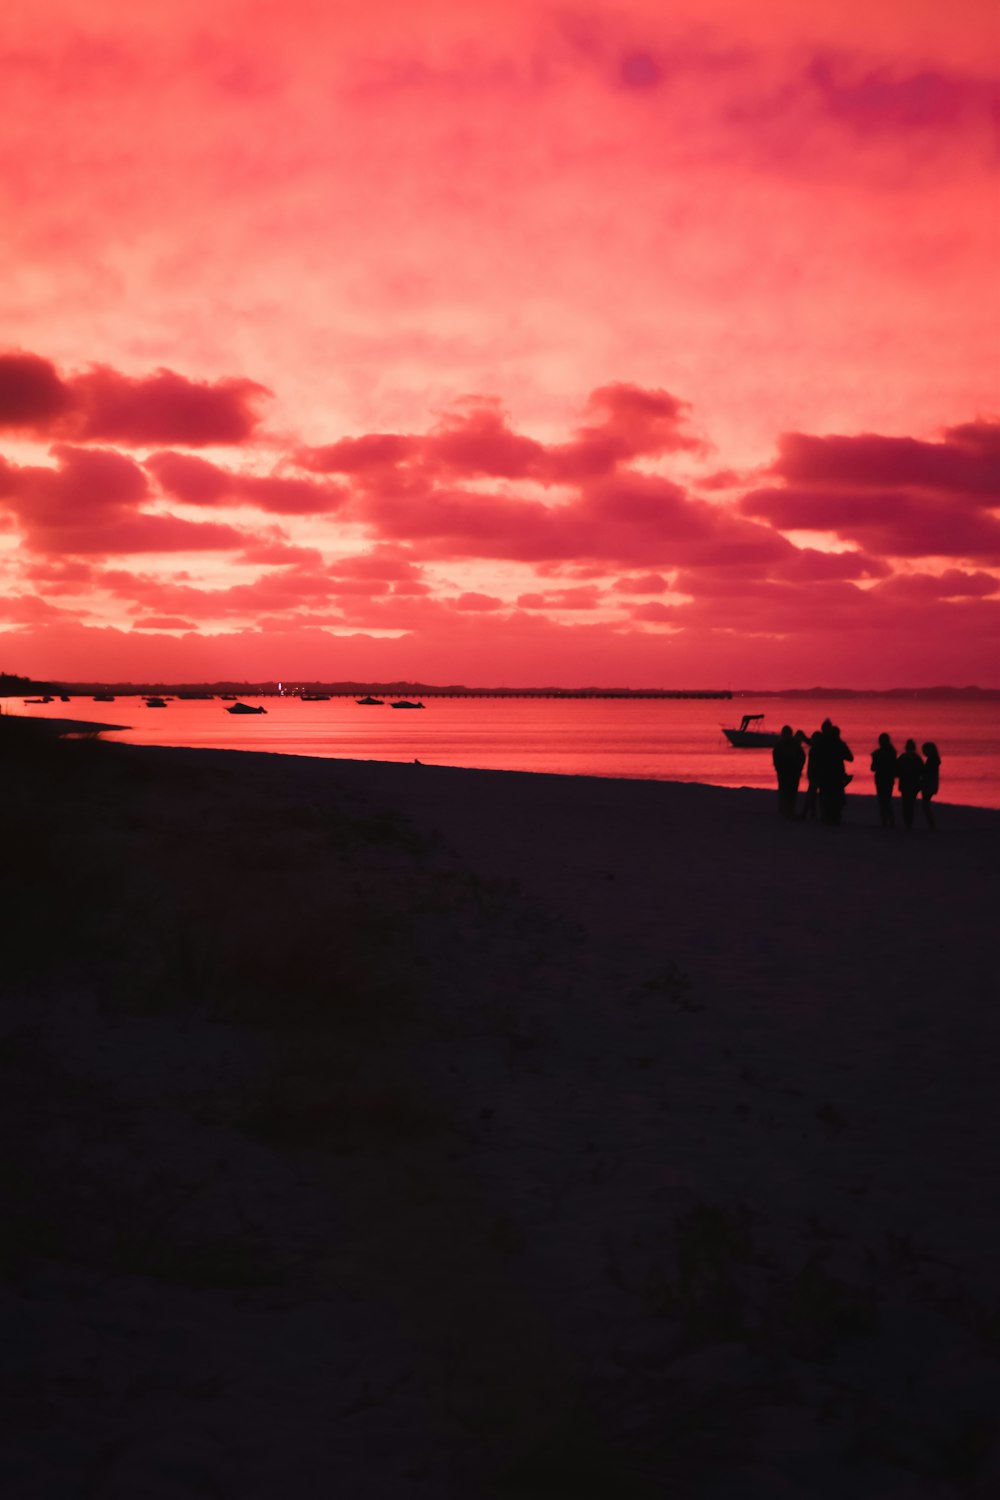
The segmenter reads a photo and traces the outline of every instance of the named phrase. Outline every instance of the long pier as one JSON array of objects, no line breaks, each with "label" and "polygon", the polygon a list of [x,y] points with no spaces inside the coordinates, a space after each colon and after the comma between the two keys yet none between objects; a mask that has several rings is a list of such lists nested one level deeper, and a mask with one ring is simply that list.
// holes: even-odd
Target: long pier
[{"label": "long pier", "polygon": [[[184,700],[210,700],[223,695],[296,697],[313,695],[336,699],[373,695],[383,698],[461,699],[465,698],[558,700],[562,699],[611,700],[730,700],[734,695],[731,690],[703,689],[693,690],[610,688],[484,688],[457,686],[438,687],[417,683],[326,683],[294,680],[281,684],[270,682],[213,683],[204,685],[157,683],[135,684],[78,683],[31,685],[34,691],[76,697],[89,697],[96,693],[108,693],[118,697],[169,696]],[[18,678],[19,690],[22,696],[27,689]]]},{"label": "long pier", "polygon": [[[361,694],[377,694],[381,696],[408,695],[424,699],[439,698],[453,699],[466,698],[513,699],[612,699],[616,700],[639,699],[688,699],[705,700],[732,699],[733,693],[728,690],[696,690],[536,689],[442,689],[403,685],[387,687],[373,685],[346,690],[340,688],[319,690],[331,698],[355,697]],[[292,696],[311,689],[286,689],[285,696]]]}]

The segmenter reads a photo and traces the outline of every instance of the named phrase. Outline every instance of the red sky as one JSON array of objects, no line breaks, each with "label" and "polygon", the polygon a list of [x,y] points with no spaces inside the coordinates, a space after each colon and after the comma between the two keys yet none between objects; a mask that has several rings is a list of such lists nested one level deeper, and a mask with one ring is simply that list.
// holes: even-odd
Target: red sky
[{"label": "red sky", "polygon": [[830,8],[783,0],[655,0],[579,6],[535,0],[280,1],[8,0],[0,30],[4,125],[0,138],[0,669],[68,679],[369,678],[522,685],[764,686],[1000,683],[1000,16],[992,0],[844,0]]}]

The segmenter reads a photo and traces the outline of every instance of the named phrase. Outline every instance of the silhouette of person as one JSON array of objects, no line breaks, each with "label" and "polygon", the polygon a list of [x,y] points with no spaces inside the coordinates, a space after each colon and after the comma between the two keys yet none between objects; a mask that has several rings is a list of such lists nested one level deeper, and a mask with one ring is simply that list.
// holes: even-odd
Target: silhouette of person
[{"label": "silhouette of person", "polygon": [[913,739],[906,739],[904,752],[897,759],[897,770],[902,818],[906,830],[912,830],[915,804],[922,785],[924,766]]},{"label": "silhouette of person", "polygon": [[800,820],[816,819],[817,815],[819,767],[822,753],[822,736],[820,731],[814,731],[811,736],[805,737],[809,746],[806,769],[807,787],[802,811],[799,815]]},{"label": "silhouette of person", "polygon": [[778,806],[781,816],[794,820],[799,783],[806,758],[800,741],[793,733],[791,726],[786,724],[781,729],[778,743],[773,747],[772,758],[778,781]]},{"label": "silhouette of person", "polygon": [[832,825],[839,825],[846,800],[845,787],[852,778],[846,772],[845,763],[853,760],[853,754],[842,738],[839,727],[834,725],[827,719],[823,724],[820,737],[818,775],[818,791],[820,815],[822,822]]},{"label": "silhouette of person", "polygon": [[924,765],[921,786],[921,796],[924,815],[929,828],[934,829],[935,823],[931,808],[931,800],[939,789],[941,757],[935,742],[925,742],[921,747],[924,758]]},{"label": "silhouette of person", "polygon": [[874,778],[881,825],[884,828],[894,828],[894,813],[892,803],[893,790],[896,779],[898,758],[896,750],[888,733],[879,734],[878,746],[871,754],[871,768]]}]

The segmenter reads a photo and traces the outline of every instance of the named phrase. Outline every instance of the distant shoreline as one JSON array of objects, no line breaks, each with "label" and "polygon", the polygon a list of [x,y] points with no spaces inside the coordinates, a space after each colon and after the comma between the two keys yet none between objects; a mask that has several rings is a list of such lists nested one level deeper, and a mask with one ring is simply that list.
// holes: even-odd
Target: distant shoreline
[{"label": "distant shoreline", "polygon": [[182,697],[209,697],[227,694],[250,696],[293,696],[303,693],[320,693],[335,697],[351,697],[369,694],[445,698],[599,699],[620,700],[723,700],[761,698],[798,699],[825,698],[931,700],[1000,701],[1000,688],[985,688],[973,685],[861,689],[845,687],[700,689],[588,687],[535,687],[438,685],[415,682],[330,682],[297,680],[248,682],[219,681],[208,683],[149,681],[144,683],[95,681],[81,682],[40,681],[0,677],[0,698],[39,693],[84,697],[107,691],[121,697],[166,694]]}]

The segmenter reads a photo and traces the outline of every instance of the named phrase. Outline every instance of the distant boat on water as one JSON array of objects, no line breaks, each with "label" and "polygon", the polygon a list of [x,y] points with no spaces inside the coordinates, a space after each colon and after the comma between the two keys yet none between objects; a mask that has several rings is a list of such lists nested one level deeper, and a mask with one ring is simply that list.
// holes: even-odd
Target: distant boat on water
[{"label": "distant boat on water", "polygon": [[384,700],[368,695],[355,701],[360,706],[384,706]]},{"label": "distant boat on water", "polygon": [[780,737],[778,733],[766,730],[762,727],[763,713],[748,714],[743,715],[738,728],[723,726],[723,732],[734,747],[741,748],[773,748],[778,742]]},{"label": "distant boat on water", "polygon": [[392,702],[390,706],[394,709],[423,709],[425,705],[421,702],[415,702],[407,700]]},{"label": "distant boat on water", "polygon": [[321,701],[330,701],[330,695],[322,694],[311,694],[303,693],[299,695],[301,700],[310,702]]},{"label": "distant boat on water", "polygon": [[267,711],[264,706],[255,706],[247,705],[241,702],[235,702],[225,709],[226,712],[232,714],[254,715],[265,714]]},{"label": "distant boat on water", "polygon": [[46,704],[52,702],[53,700],[51,696],[44,696],[42,697],[22,700],[26,704]]},{"label": "distant boat on water", "polygon": [[114,702],[115,698],[114,695],[106,693],[93,694],[93,701],[98,702]]},{"label": "distant boat on water", "polygon": [[164,698],[155,696],[145,699],[147,708],[166,708],[167,702]]}]

